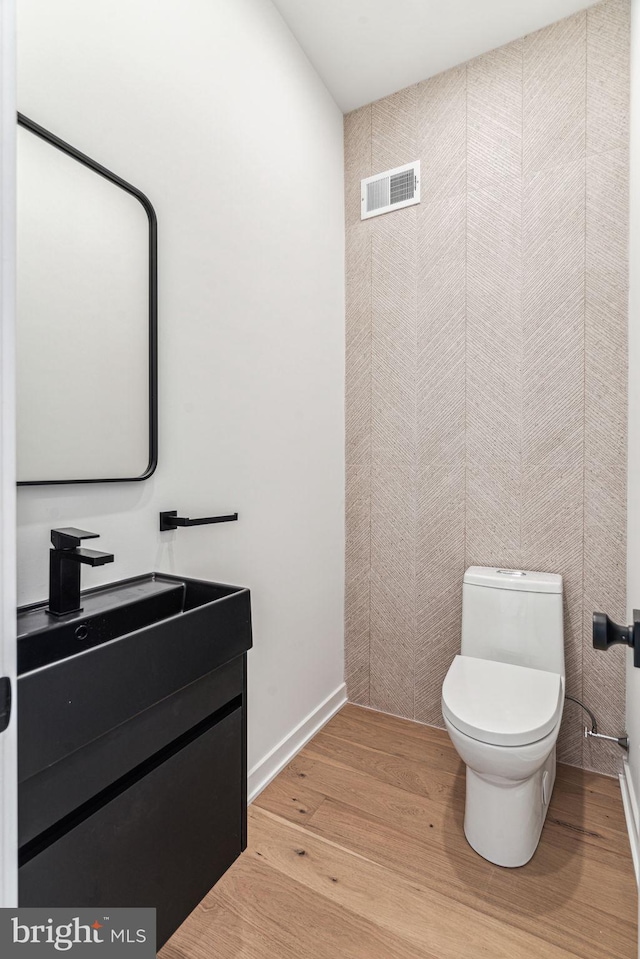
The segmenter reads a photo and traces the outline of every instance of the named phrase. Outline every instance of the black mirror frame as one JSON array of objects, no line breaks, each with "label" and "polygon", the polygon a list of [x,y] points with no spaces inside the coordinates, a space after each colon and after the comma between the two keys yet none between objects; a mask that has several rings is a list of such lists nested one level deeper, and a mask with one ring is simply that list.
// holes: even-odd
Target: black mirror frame
[{"label": "black mirror frame", "polygon": [[18,124],[95,172],[134,197],[141,203],[147,215],[149,223],[149,457],[148,466],[142,474],[134,477],[112,478],[18,481],[16,486],[53,485],[142,481],[151,477],[157,467],[158,455],[158,356],[157,330],[158,308],[157,252],[157,219],[155,211],[150,201],[141,191],[106,168],[18,111],[17,116]]}]

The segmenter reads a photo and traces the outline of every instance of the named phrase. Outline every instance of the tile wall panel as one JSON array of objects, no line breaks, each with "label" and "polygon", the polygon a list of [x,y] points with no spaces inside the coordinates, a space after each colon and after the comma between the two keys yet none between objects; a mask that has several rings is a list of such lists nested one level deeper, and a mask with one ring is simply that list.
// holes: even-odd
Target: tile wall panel
[{"label": "tile wall panel", "polygon": [[374,708],[401,716],[413,716],[414,694],[413,670],[415,647],[415,478],[413,472],[400,468],[373,466],[371,478],[371,624],[370,647],[370,705]]},{"label": "tile wall panel", "polygon": [[595,5],[587,9],[587,79],[586,148],[588,154],[607,152],[617,148],[627,148],[629,134],[630,0],[610,0],[610,2]]},{"label": "tile wall panel", "polygon": [[347,465],[346,485],[345,629],[346,640],[345,651],[345,677],[350,701],[362,705],[369,705],[370,650],[370,567],[371,563],[370,528],[370,467]]},{"label": "tile wall panel", "polygon": [[448,197],[465,195],[467,176],[467,72],[465,67],[459,67],[433,77],[416,86],[416,104],[417,152],[415,159],[421,160],[421,194],[423,201],[419,209],[419,214],[426,217],[425,206]]},{"label": "tile wall panel", "polygon": [[[604,657],[593,650],[590,640],[592,610],[602,609],[619,622],[626,618],[625,606],[627,390],[627,322],[628,266],[627,259],[630,30],[630,6],[627,0],[613,0],[587,9],[587,120],[586,215],[585,432],[584,654],[583,661],[584,695],[606,719],[606,733],[619,733],[624,728],[624,650],[613,649]],[[619,748],[585,740],[583,765],[614,773],[619,765]]]},{"label": "tile wall panel", "polygon": [[371,425],[370,420],[371,386],[371,255],[370,222],[360,220],[360,180],[371,174],[371,107],[367,106],[345,117],[345,205],[347,225],[345,251],[347,275],[351,278],[346,288],[346,366],[347,370],[346,411],[346,463],[361,466],[370,464]]},{"label": "tile wall panel", "polygon": [[415,618],[416,374],[416,332],[417,310],[416,267],[416,207],[412,207],[372,220],[372,390],[371,569],[371,654],[370,705],[402,716],[413,712],[413,674],[416,624]]},{"label": "tile wall panel", "polygon": [[381,172],[415,160],[417,109],[418,88],[414,85],[372,104],[372,139],[371,143],[372,153],[373,173]]},{"label": "tile wall panel", "polygon": [[572,16],[524,38],[523,53],[523,173],[526,179],[541,170],[555,167],[585,155],[586,117],[586,12],[582,11]]},{"label": "tile wall panel", "polygon": [[[584,308],[585,242],[585,161],[577,160],[565,166],[541,172],[525,184],[523,194],[523,398],[522,421],[523,448],[522,463],[522,562],[525,567],[561,572],[565,578],[565,644],[567,691],[580,699],[582,692],[582,591],[584,432]],[[563,759],[574,762],[581,761],[580,728],[566,722],[559,748]]]},{"label": "tile wall panel", "polygon": [[414,690],[414,716],[424,722],[441,724],[440,691],[445,674],[459,643],[461,614],[460,584],[464,566],[465,441],[466,167],[467,140],[466,69],[462,67],[426,81],[418,87],[418,147],[421,164],[423,201],[417,209],[417,270],[416,509],[416,636]]},{"label": "tile wall panel", "polygon": [[466,264],[467,286],[466,320],[466,565],[515,565],[519,564],[521,493],[521,356],[522,292],[521,239],[522,198],[521,177],[522,139],[522,41],[517,42],[471,61],[467,67],[468,111],[467,243]]},{"label": "tile wall panel", "polygon": [[346,287],[346,381],[345,404],[346,504],[345,672],[348,694],[352,702],[369,705],[370,573],[370,481],[371,459],[371,238],[370,222],[360,220],[360,180],[371,173],[371,106],[366,106],[345,118],[345,195],[346,229],[345,260],[346,274],[350,279]]},{"label": "tile wall panel", "polygon": [[522,169],[523,54],[524,41],[520,40],[474,59],[467,64],[468,143],[467,156],[467,187],[470,192],[489,188],[496,183],[511,182],[521,179]]},{"label": "tile wall panel", "polygon": [[[416,207],[371,219],[372,334],[371,485],[371,561],[370,706],[401,715],[413,714],[413,673],[416,629],[415,612],[415,503],[416,299]],[[381,172],[416,159],[417,88],[413,86],[372,105],[372,171]]]},{"label": "tile wall panel", "polygon": [[521,189],[521,181],[513,179],[489,189],[470,192],[468,196],[467,232],[466,387],[466,565],[495,565],[513,567],[519,564],[521,511],[521,364],[522,360]]},{"label": "tile wall panel", "polygon": [[[583,670],[584,696],[597,715],[607,715],[607,728],[602,732],[619,734],[624,728],[625,655],[621,647],[603,654],[593,650],[588,641],[593,610],[602,610],[617,622],[624,622],[626,615],[626,478],[627,456],[626,403],[627,373],[627,313],[628,283],[627,274],[628,150],[622,149],[588,157],[586,187],[586,264],[585,396],[584,629],[585,640]],[[615,772],[619,760],[617,747],[612,746],[605,752],[600,743],[587,742],[585,761],[591,765],[601,756],[608,761],[608,771]]]},{"label": "tile wall panel", "polygon": [[[347,680],[352,700],[439,726],[441,683],[460,642],[461,580],[466,564],[503,564],[555,571],[563,574],[567,688],[595,708],[602,730],[619,732],[624,706],[623,656],[591,650],[591,612],[597,608],[624,618],[626,495],[626,276],[629,0],[608,1],[353,113],[345,119],[347,237]],[[360,178],[420,158],[422,203],[363,223],[359,219]],[[581,710],[568,705],[559,743],[561,759],[613,773],[620,761],[615,748],[583,743]]]}]

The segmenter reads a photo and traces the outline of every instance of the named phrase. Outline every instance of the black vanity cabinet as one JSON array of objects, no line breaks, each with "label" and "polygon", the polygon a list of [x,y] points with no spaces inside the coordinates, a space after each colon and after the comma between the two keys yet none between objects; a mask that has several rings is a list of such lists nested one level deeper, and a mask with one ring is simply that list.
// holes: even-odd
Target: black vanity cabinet
[{"label": "black vanity cabinet", "polygon": [[[251,645],[250,599],[248,589],[217,597],[216,619],[198,622],[198,617],[176,615],[57,663],[59,675],[47,675],[47,666],[23,674],[19,679],[18,702],[19,720],[24,719],[19,736],[19,905],[79,907],[151,906],[157,908],[157,943],[159,949],[246,847],[246,651]],[[154,579],[166,607],[169,592],[187,581],[166,577]],[[118,642],[133,674],[115,683]],[[39,730],[40,723],[51,721],[58,710],[58,731]],[[44,685],[48,687],[49,703],[41,703]],[[102,730],[93,713],[97,709],[104,718]],[[76,703],[66,701],[75,683]],[[203,603],[190,607],[201,612]]]}]

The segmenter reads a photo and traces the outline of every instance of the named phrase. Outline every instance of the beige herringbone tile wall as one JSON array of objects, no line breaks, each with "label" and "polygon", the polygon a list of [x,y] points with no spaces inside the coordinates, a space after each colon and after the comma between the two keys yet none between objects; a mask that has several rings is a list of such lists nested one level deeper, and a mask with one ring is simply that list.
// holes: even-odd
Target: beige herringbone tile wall
[{"label": "beige herringbone tile wall", "polygon": [[[628,133],[629,95],[629,0],[607,0],[541,31],[349,114],[345,119],[347,318],[346,356],[347,476],[346,672],[349,695],[353,702],[441,726],[440,689],[459,642],[463,569],[472,564],[525,567],[562,573],[565,583],[565,633],[568,693],[588,701],[605,732],[618,733],[624,724],[624,657],[621,649],[596,654],[591,650],[590,617],[595,608],[624,621],[625,611]],[[422,160],[422,204],[364,222],[360,221],[360,178],[418,159]],[[608,772],[618,770],[617,748],[583,743],[580,709],[568,703],[559,747],[562,760]]]}]

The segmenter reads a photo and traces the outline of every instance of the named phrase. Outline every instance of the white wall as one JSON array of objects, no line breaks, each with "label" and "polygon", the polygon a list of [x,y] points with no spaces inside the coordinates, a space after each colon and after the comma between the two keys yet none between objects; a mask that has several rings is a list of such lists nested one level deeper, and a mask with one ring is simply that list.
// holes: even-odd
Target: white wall
[{"label": "white wall", "polygon": [[[35,601],[47,595],[49,528],[70,524],[101,533],[94,546],[116,553],[114,565],[82,572],[85,587],[155,569],[250,586],[252,591],[255,647],[249,657],[250,766],[254,765],[343,682],[343,433],[344,295],[342,115],[269,0],[28,0],[20,0],[18,15],[18,109],[142,189],[156,206],[159,228],[159,467],[153,479],[140,484],[22,488],[19,492],[19,602]],[[239,523],[158,533],[158,510],[172,509],[193,516],[238,510]],[[60,369],[60,376],[73,379],[73,370]]]}]

